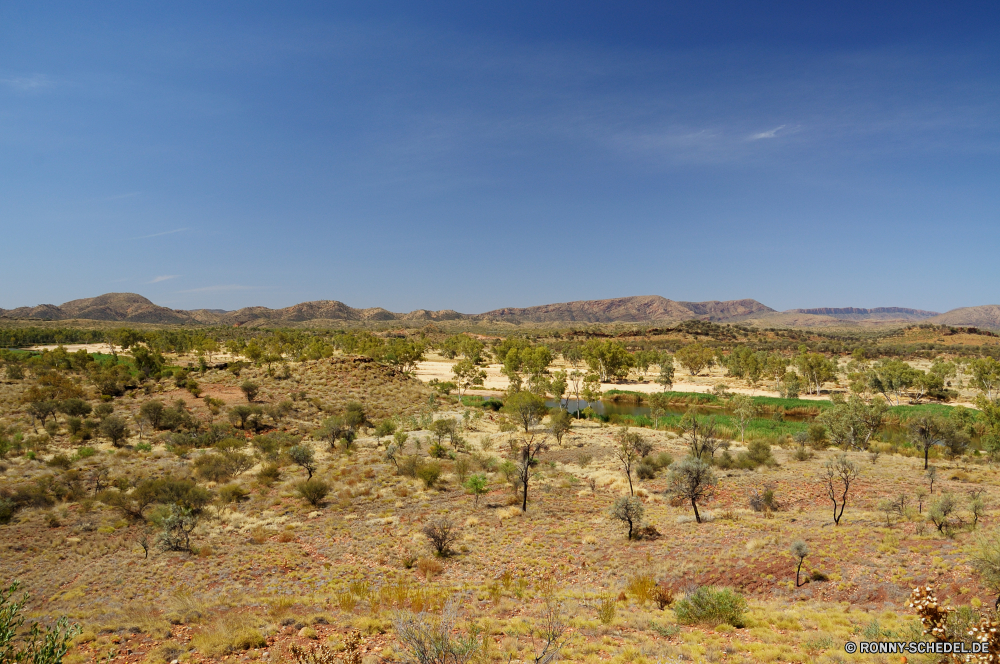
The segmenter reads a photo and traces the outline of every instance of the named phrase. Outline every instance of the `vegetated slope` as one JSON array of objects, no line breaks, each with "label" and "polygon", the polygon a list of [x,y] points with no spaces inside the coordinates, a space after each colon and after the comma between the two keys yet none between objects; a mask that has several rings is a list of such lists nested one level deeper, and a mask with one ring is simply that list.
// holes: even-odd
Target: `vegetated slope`
[{"label": "vegetated slope", "polygon": [[734,322],[754,315],[776,311],[752,299],[730,301],[692,302],[678,302],[659,296],[635,296],[612,299],[577,301],[524,308],[504,308],[480,314],[481,319],[517,322],[588,322],[592,323],[674,321],[700,319],[718,322]]},{"label": "vegetated slope", "polygon": [[783,313],[798,314],[809,314],[825,316],[843,320],[924,320],[941,314],[934,312],[908,308],[893,307],[861,308],[850,307],[846,308],[818,308],[794,309]]},{"label": "vegetated slope", "polygon": [[965,326],[995,329],[1000,329],[1000,305],[981,305],[983,306],[967,307],[954,309],[929,319],[925,322],[953,326]]}]

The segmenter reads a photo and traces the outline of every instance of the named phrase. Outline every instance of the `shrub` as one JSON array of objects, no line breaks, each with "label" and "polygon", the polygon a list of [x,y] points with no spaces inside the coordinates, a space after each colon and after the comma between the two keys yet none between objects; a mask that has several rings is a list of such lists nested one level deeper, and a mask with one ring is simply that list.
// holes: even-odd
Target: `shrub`
[{"label": "shrub", "polygon": [[121,447],[129,433],[125,420],[120,417],[113,415],[107,415],[101,422],[98,428],[100,434],[108,439],[114,447]]},{"label": "shrub", "polygon": [[245,499],[250,493],[240,485],[233,483],[219,488],[218,493],[219,500],[224,504],[237,503]]},{"label": "shrub", "polygon": [[716,588],[701,586],[674,605],[678,622],[685,624],[704,624],[711,625],[728,624],[738,628],[745,626],[745,615],[748,609],[746,599],[738,593],[728,588]]},{"label": "shrub", "polygon": [[597,612],[599,622],[603,625],[609,625],[614,619],[616,615],[617,605],[617,599],[612,595],[606,595],[600,599]]},{"label": "shrub", "polygon": [[458,536],[458,532],[453,522],[448,517],[427,523],[422,529],[423,534],[428,538],[437,555],[442,556],[448,556],[451,552],[451,548]]},{"label": "shrub", "polygon": [[15,642],[15,637],[24,623],[24,618],[21,614],[29,598],[26,593],[18,600],[13,598],[19,587],[19,583],[15,581],[7,588],[0,587],[0,654],[3,662],[31,662],[35,664],[59,664],[70,647],[72,640],[82,629],[76,624],[71,625],[65,617],[60,617],[53,628],[41,628],[38,623],[32,623],[31,629],[22,634],[21,643]]},{"label": "shrub", "polygon": [[16,509],[16,504],[11,499],[0,497],[0,525],[7,525],[12,519]]},{"label": "shrub", "polygon": [[301,497],[314,506],[318,506],[329,493],[331,487],[325,482],[317,478],[313,478],[297,484],[295,488]]},{"label": "shrub", "polygon": [[667,586],[665,582],[662,581],[657,584],[652,593],[652,599],[660,610],[662,610],[671,605],[674,601],[674,596],[672,590]]},{"label": "shrub", "polygon": [[430,462],[419,466],[416,470],[416,476],[424,482],[425,487],[429,489],[434,487],[440,476],[442,471],[441,465],[436,462]]},{"label": "shrub", "polygon": [[281,475],[281,469],[277,464],[273,463],[263,464],[256,477],[259,483],[265,486],[269,486],[280,479]]}]

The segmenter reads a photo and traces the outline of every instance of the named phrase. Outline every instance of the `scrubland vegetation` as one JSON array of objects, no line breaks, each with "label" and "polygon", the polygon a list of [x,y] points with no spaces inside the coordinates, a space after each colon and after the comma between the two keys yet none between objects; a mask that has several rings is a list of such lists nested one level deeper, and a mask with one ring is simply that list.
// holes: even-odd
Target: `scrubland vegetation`
[{"label": "scrubland vegetation", "polygon": [[[844,653],[844,641],[988,639],[1000,586],[1000,536],[995,522],[1000,444],[1000,345],[985,331],[921,327],[851,336],[688,322],[669,329],[598,328],[471,334],[437,328],[344,330],[0,328],[0,564],[0,654],[10,645],[41,661],[192,662],[234,660],[293,662],[615,661],[795,662],[890,661],[883,656]],[[448,365],[452,380],[418,381],[412,372],[430,356]],[[707,394],[675,389],[695,379],[715,383]],[[505,390],[483,390],[488,370],[505,377]],[[105,354],[58,344],[107,344]]]}]

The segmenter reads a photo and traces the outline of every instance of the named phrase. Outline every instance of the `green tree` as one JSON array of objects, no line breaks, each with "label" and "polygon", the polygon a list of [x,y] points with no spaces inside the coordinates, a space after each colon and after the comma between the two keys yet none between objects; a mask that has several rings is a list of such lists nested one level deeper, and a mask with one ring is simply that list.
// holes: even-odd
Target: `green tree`
[{"label": "green tree", "polygon": [[658,363],[659,367],[659,372],[655,380],[656,383],[660,385],[664,391],[670,390],[673,386],[675,374],[674,359],[669,353],[664,352],[660,355]]},{"label": "green tree", "polygon": [[470,388],[483,385],[486,378],[486,372],[479,367],[470,359],[463,359],[455,364],[452,368],[455,378],[455,382],[458,388],[460,398]]},{"label": "green tree", "polygon": [[779,385],[786,371],[790,361],[779,353],[774,353],[769,353],[765,362],[763,370],[765,375],[774,381],[775,391],[779,391]]},{"label": "green tree", "polygon": [[249,380],[243,382],[240,386],[241,391],[243,392],[248,402],[252,403],[256,398],[260,389],[259,385]]},{"label": "green tree", "polygon": [[821,387],[824,382],[835,380],[837,373],[836,363],[829,359],[821,353],[807,353],[806,346],[801,346],[799,355],[795,359],[795,365],[798,372],[810,387],[815,389],[815,394],[820,395]]},{"label": "green tree", "polygon": [[530,432],[530,427],[540,421],[547,411],[544,398],[527,391],[520,391],[508,397],[505,402],[502,411],[510,416],[523,426],[526,434]]},{"label": "green tree", "polygon": [[922,373],[901,360],[893,359],[885,359],[873,365],[870,375],[870,385],[873,390],[880,393],[891,403],[895,400],[895,405],[900,405],[903,393],[916,383]]},{"label": "green tree", "polygon": [[115,415],[111,415],[102,420],[98,428],[98,432],[109,440],[114,447],[121,447],[130,432],[124,419]]},{"label": "green tree", "polygon": [[314,450],[310,446],[303,444],[292,446],[288,451],[288,456],[291,461],[308,472],[308,479],[311,479],[316,469],[315,455]]},{"label": "green tree", "polygon": [[972,360],[968,365],[968,369],[971,374],[971,378],[970,382],[972,386],[984,393],[988,400],[994,400],[994,394],[1000,386],[1000,363],[994,357],[986,357]]},{"label": "green tree", "polygon": [[536,441],[533,436],[526,440],[522,441],[520,446],[518,463],[516,465],[516,474],[521,486],[522,492],[522,512],[526,512],[528,497],[529,480],[531,476],[531,470],[537,463],[537,455],[548,448],[543,438]]},{"label": "green tree", "polygon": [[477,508],[479,497],[488,492],[488,478],[483,474],[474,474],[466,480],[464,486],[469,493],[474,495],[474,504]]},{"label": "green tree", "polygon": [[760,412],[760,407],[752,397],[748,395],[738,394],[730,398],[729,405],[733,420],[740,431],[741,439],[741,444],[745,444],[745,435],[746,429],[752,419],[758,416]]},{"label": "green tree", "polygon": [[696,342],[687,345],[678,350],[675,355],[676,360],[689,371],[690,375],[694,376],[700,374],[704,369],[709,368],[715,363],[715,352],[710,348],[700,343]]},{"label": "green tree", "polygon": [[884,401],[876,398],[869,402],[853,393],[847,400],[840,399],[834,400],[833,406],[824,410],[817,419],[819,423],[825,426],[833,443],[846,449],[867,450],[874,435],[880,431],[889,413],[889,405]]},{"label": "green tree", "polygon": [[572,419],[568,412],[561,408],[553,408],[550,412],[550,420],[549,431],[557,441],[557,444],[561,446],[563,437],[571,430]]},{"label": "green tree", "polygon": [[634,365],[634,358],[621,342],[610,340],[602,340],[592,339],[585,344],[583,350],[583,357],[591,371],[600,377],[601,382],[621,381],[628,376],[629,369]]},{"label": "green tree", "polygon": [[930,449],[938,445],[944,446],[951,450],[963,449],[968,442],[964,432],[957,428],[952,420],[934,415],[921,414],[911,417],[907,422],[907,430],[912,443],[923,452],[924,460],[924,470],[928,469]]}]

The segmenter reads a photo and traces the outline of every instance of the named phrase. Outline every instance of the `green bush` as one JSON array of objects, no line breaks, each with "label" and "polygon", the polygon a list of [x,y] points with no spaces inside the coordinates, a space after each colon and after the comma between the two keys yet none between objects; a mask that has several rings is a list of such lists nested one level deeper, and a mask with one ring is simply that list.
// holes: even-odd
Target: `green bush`
[{"label": "green bush", "polygon": [[4,525],[9,523],[13,517],[17,505],[12,500],[5,498],[0,498],[0,525]]},{"label": "green bush", "polygon": [[318,506],[329,493],[331,487],[325,482],[317,478],[313,478],[297,484],[295,488],[301,497],[314,506]]},{"label": "green bush", "polygon": [[442,469],[440,464],[436,462],[431,462],[420,466],[416,469],[416,476],[424,482],[426,488],[430,489],[435,485],[441,475]]},{"label": "green bush", "polygon": [[676,603],[674,608],[678,622],[685,624],[704,624],[711,625],[728,624],[738,628],[745,627],[745,615],[748,609],[747,601],[742,595],[728,588],[714,588],[703,585]]}]

